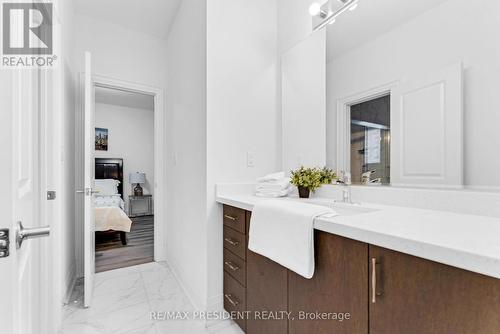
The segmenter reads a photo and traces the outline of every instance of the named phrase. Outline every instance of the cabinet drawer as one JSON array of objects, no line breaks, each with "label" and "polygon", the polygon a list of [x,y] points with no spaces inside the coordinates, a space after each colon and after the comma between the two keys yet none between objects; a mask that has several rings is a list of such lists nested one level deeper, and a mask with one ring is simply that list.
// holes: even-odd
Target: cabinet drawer
[{"label": "cabinet drawer", "polygon": [[246,258],[246,239],[245,235],[225,226],[224,225],[223,232],[223,238],[224,248],[229,250],[233,253],[237,255],[241,258],[245,260]]},{"label": "cabinet drawer", "polygon": [[223,220],[224,226],[227,226],[241,233],[246,234],[246,211],[241,209],[225,205],[223,208]]},{"label": "cabinet drawer", "polygon": [[[246,311],[246,289],[239,283],[227,273],[224,273],[224,309],[229,312],[241,312]],[[235,318],[234,320],[245,332],[246,326],[246,319],[241,319]]]},{"label": "cabinet drawer", "polygon": [[227,250],[224,250],[224,271],[230,275],[234,278],[240,283],[244,286],[246,286],[246,263],[244,260]]}]

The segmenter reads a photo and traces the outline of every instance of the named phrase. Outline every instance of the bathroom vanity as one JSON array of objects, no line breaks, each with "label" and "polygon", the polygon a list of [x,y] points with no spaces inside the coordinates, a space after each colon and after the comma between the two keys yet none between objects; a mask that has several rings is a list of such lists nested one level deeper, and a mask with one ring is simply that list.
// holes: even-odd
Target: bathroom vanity
[{"label": "bathroom vanity", "polygon": [[[343,230],[331,222],[320,222],[315,225],[315,272],[312,279],[307,279],[262,256],[248,250],[247,246],[253,196],[231,196],[224,198],[218,197],[218,202],[223,204],[224,276],[224,307],[227,311],[248,312],[248,318],[235,320],[246,333],[379,333],[383,334],[394,333],[416,334],[431,333],[497,333],[500,329],[500,280],[494,270],[498,269],[497,259],[485,259],[493,270],[489,276],[445,264],[456,255],[461,267],[467,267],[467,256],[460,257],[460,250],[453,254],[420,244],[422,256],[415,256],[380,246],[380,244],[394,245],[395,250],[400,248],[395,240],[384,239],[368,232],[356,239],[347,237],[349,228],[355,230],[363,227],[351,226]],[[441,263],[424,258],[430,250],[443,255]],[[415,252],[409,240],[403,240],[410,254]],[[272,316],[264,320],[262,311],[269,311]],[[335,319],[340,314],[344,317],[342,321]],[[303,319],[304,314],[308,314],[311,319]],[[364,212],[366,218],[371,213]]]}]

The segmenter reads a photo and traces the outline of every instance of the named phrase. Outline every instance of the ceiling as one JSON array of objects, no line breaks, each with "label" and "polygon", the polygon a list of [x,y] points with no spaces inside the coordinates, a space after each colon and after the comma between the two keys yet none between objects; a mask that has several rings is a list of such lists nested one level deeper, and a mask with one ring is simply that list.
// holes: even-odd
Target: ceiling
[{"label": "ceiling", "polygon": [[103,20],[137,31],[163,39],[167,38],[171,26],[181,2],[181,0],[76,0],[76,8],[77,12],[91,17]]},{"label": "ceiling", "polygon": [[[331,60],[350,50],[375,39],[382,34],[387,32],[395,28],[433,8],[449,0],[359,0],[359,4],[356,10],[346,12],[340,16],[334,24],[328,26],[327,31],[327,59]],[[333,7],[338,7],[338,0],[329,0]]]},{"label": "ceiling", "polygon": [[124,91],[122,90],[99,87],[95,87],[95,102],[105,104],[114,105],[132,108],[143,109],[153,111],[154,109],[154,97],[150,95],[143,94]]}]

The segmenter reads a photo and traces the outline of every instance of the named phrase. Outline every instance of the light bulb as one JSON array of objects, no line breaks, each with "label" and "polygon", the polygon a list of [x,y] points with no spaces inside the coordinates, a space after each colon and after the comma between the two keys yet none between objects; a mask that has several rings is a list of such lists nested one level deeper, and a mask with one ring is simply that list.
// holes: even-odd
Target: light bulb
[{"label": "light bulb", "polygon": [[317,16],[321,11],[321,5],[317,2],[315,2],[311,4],[309,8],[309,12],[311,16]]},{"label": "light bulb", "polygon": [[358,6],[358,3],[356,3],[352,5],[349,9],[350,11],[354,11]]}]

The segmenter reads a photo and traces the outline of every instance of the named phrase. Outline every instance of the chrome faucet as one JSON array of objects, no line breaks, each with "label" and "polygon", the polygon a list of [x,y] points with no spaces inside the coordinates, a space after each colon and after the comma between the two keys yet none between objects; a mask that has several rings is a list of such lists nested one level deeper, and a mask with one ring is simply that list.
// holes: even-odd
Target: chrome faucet
[{"label": "chrome faucet", "polygon": [[352,185],[351,178],[351,174],[346,172],[341,172],[342,176],[341,179],[337,180],[337,184],[342,185],[342,202],[352,204],[351,195],[351,183]]}]

